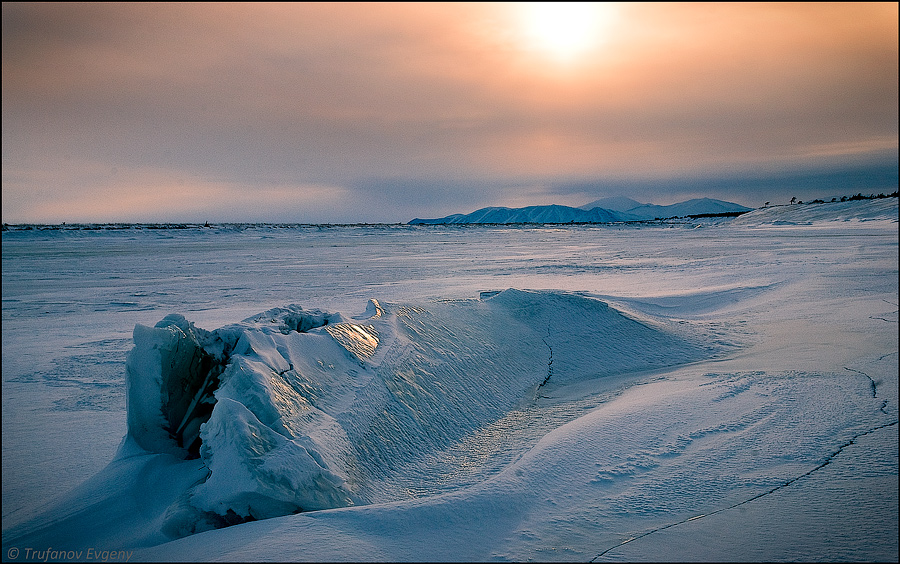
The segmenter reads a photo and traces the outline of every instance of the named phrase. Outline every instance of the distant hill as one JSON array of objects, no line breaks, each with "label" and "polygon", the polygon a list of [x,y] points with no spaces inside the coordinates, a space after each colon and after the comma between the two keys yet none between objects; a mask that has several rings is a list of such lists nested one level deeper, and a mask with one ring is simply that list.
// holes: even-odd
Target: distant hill
[{"label": "distant hill", "polygon": [[631,209],[645,205],[635,200],[622,196],[617,196],[615,197],[611,197],[603,198],[581,206],[579,206],[579,209],[586,210],[591,210],[597,207],[620,212],[626,212]]},{"label": "distant hill", "polygon": [[[628,198],[621,197],[599,200],[578,208],[559,205],[531,206],[520,208],[494,207],[483,208],[467,214],[457,214],[435,219],[414,219],[408,224],[474,224],[557,223],[608,223],[662,219],[695,215],[708,215],[747,212],[751,209],[733,203],[707,198],[696,199],[666,206],[642,204]],[[626,210],[616,209],[594,205],[600,203],[618,208],[632,204],[636,205]]]},{"label": "distant hill", "polygon": [[735,225],[805,225],[823,221],[855,223],[878,220],[888,220],[896,223],[900,221],[898,214],[898,200],[895,196],[883,199],[875,199],[853,200],[829,203],[824,202],[804,204],[774,206],[757,209],[734,220]]},{"label": "distant hill", "polygon": [[662,219],[676,217],[683,217],[696,215],[720,214],[752,211],[751,209],[734,203],[708,198],[699,198],[665,206],[650,204],[646,204],[626,210],[627,214],[639,216],[643,219]]},{"label": "distant hill", "polygon": [[414,219],[408,224],[481,224],[552,223],[610,223],[633,220],[634,218],[625,214],[601,208],[586,210],[559,205],[548,205],[544,206],[531,206],[520,208],[494,207],[483,208],[468,214],[454,214],[443,218],[431,219]]}]

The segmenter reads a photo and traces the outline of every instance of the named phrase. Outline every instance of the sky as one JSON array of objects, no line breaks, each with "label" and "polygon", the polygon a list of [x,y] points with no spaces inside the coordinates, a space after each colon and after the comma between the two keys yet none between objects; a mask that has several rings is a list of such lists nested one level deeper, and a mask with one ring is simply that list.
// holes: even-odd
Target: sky
[{"label": "sky", "polygon": [[898,189],[898,3],[550,3],[364,3],[239,4],[3,3],[2,8],[2,219],[3,223],[179,222],[394,223],[470,212],[485,206],[580,205],[611,195],[664,205],[696,197],[716,198],[750,206]]}]

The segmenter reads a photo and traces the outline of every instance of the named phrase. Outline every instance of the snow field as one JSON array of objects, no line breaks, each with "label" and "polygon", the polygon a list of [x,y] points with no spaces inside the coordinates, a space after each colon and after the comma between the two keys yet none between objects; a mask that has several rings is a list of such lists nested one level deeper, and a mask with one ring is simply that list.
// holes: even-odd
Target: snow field
[{"label": "snow field", "polygon": [[[29,273],[12,260],[4,233],[4,559],[9,547],[96,547],[135,550],[133,560],[479,561],[897,560],[897,207],[861,202],[827,218],[813,217],[825,207],[804,205],[760,210],[730,222],[636,229],[589,228],[413,232],[433,240],[411,269],[403,270],[402,232],[373,234],[371,265],[385,260],[403,271],[392,281],[386,271],[369,270],[383,292],[359,315],[325,314],[308,305],[353,312],[360,308],[331,307],[360,293],[323,246],[330,285],[350,290],[339,299],[307,299],[210,331],[195,330],[210,357],[225,361],[197,459],[176,447],[166,454],[152,454],[136,440],[132,422],[114,460],[96,465],[98,474],[52,503],[36,519],[9,519],[26,511],[20,489],[43,478],[20,469],[24,454],[121,439],[125,419],[102,390],[110,375],[86,369],[116,355],[120,345],[98,346],[110,353],[78,355],[87,343],[111,342],[120,336],[95,329],[124,314],[105,305],[91,315],[54,313],[56,334],[36,343],[28,332],[49,320],[22,314],[65,301],[56,289],[33,295],[11,281]],[[189,319],[228,319],[241,292],[225,272],[214,276],[213,311],[183,309]],[[290,286],[288,237],[280,233],[257,243],[284,262],[263,293]],[[187,319],[165,318],[169,306],[142,315],[150,334],[191,327]],[[446,265],[444,280],[418,279],[422,265]],[[144,358],[170,341],[153,337],[135,349]],[[76,466],[64,455],[43,459],[58,469]],[[67,473],[49,472],[43,480],[60,489]],[[151,435],[166,418],[140,416]],[[333,508],[286,514],[318,500]],[[243,523],[252,506],[273,518]],[[107,422],[93,438],[78,429],[95,422]],[[244,245],[244,235],[231,234],[219,246]],[[106,409],[93,421],[78,405]],[[322,492],[346,492],[345,505]],[[480,291],[508,287],[537,288],[496,293]],[[73,351],[74,355],[46,357],[53,350]],[[66,367],[79,377],[64,381]],[[142,291],[125,282],[122,292]],[[120,416],[119,432],[108,428]]]}]

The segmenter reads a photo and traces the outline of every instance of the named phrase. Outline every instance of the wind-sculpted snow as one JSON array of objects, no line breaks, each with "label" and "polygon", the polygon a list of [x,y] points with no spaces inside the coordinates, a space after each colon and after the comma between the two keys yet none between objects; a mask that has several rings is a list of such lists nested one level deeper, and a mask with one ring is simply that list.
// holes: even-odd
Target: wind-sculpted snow
[{"label": "wind-sculpted snow", "polygon": [[[127,553],[128,561],[665,561],[897,561],[897,206],[892,200],[772,207],[734,219],[635,225],[526,227],[357,226],[287,228],[268,226],[203,229],[4,232],[3,554],[11,561],[45,560],[49,554]],[[564,291],[490,291],[507,285]]]},{"label": "wind-sculpted snow", "polygon": [[307,511],[396,500],[407,497],[404,473],[535,400],[538,387],[547,389],[603,378],[614,388],[635,372],[682,364],[711,356],[722,350],[652,322],[628,317],[599,300],[575,294],[510,290],[484,293],[480,299],[437,301],[425,304],[381,304],[372,299],[365,314],[352,318],[293,305],[274,309],[214,331],[200,329],[180,315],[169,315],[153,327],[137,326],[127,364],[128,431],[119,460],[143,452],[184,459],[192,471],[205,471],[205,477],[172,497],[176,500],[164,511],[160,530],[171,537],[247,521]]},{"label": "wind-sculpted snow", "polygon": [[839,222],[845,225],[855,223],[887,220],[896,223],[900,218],[898,214],[898,198],[893,197],[880,199],[857,201],[814,203],[774,206],[755,210],[733,220],[733,225],[760,226],[787,226],[802,225],[809,226],[815,223],[822,225],[832,225]]}]

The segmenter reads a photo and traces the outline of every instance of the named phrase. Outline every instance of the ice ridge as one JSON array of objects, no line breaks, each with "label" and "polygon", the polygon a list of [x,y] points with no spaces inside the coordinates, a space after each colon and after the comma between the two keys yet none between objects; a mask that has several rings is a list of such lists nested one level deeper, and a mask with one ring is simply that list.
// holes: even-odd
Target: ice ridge
[{"label": "ice ridge", "polygon": [[422,305],[369,302],[365,314],[350,318],[294,305],[271,310],[214,331],[199,329],[181,315],[169,315],[153,327],[135,326],[134,347],[127,359],[127,443],[150,453],[198,461],[207,476],[180,494],[163,519],[163,529],[170,538],[246,521],[308,511],[402,499],[403,469],[448,448],[535,398],[538,390],[691,362],[715,354],[715,348],[650,322],[627,316],[598,299],[566,292],[510,290],[483,293],[480,299],[438,301]]}]

